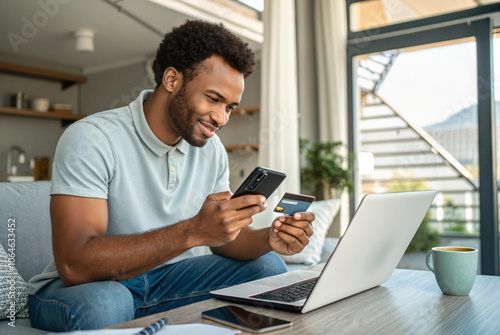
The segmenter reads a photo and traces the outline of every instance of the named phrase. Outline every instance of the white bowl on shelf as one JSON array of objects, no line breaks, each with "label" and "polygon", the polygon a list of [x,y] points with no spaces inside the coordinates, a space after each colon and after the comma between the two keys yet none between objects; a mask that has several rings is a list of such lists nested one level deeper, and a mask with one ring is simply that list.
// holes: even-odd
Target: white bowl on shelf
[{"label": "white bowl on shelf", "polygon": [[45,98],[36,98],[32,100],[32,109],[39,112],[47,112],[49,109],[49,103],[50,105],[49,99]]}]

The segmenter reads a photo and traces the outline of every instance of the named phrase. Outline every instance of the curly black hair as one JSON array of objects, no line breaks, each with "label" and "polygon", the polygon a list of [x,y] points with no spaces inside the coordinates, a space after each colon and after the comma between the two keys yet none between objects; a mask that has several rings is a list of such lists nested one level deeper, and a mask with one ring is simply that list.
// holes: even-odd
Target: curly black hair
[{"label": "curly black hair", "polygon": [[158,48],[156,57],[153,63],[153,69],[157,86],[161,84],[164,71],[169,67],[173,67],[183,74],[185,82],[188,82],[194,78],[204,66],[203,61],[215,54],[222,56],[229,65],[240,72],[246,78],[254,72],[256,63],[255,55],[248,45],[222,25],[198,20],[187,20],[185,23],[177,27],[173,28],[171,32],[167,33]]}]

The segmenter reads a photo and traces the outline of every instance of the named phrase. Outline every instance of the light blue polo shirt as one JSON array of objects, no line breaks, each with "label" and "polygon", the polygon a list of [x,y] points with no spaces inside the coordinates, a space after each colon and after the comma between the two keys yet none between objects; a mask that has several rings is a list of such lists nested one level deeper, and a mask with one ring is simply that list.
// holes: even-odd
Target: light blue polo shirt
[{"label": "light blue polo shirt", "polygon": [[[145,90],[128,106],[94,114],[75,123],[66,130],[58,142],[53,165],[51,195],[60,194],[107,199],[108,205],[108,226],[106,235],[137,234],[174,224],[193,217],[198,213],[206,198],[210,194],[229,190],[229,174],[227,154],[217,134],[209,139],[204,147],[195,147],[182,140],[172,147],[163,143],[153,134],[146,121],[142,104],[153,91]],[[36,276],[29,281],[35,292],[50,280],[58,277],[53,260],[41,275]],[[164,263],[169,264],[200,254],[192,249]]]}]

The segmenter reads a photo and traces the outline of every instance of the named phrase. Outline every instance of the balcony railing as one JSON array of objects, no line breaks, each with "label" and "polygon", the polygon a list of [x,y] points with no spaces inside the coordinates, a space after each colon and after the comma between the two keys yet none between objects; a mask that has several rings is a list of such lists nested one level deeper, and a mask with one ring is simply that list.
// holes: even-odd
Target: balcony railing
[{"label": "balcony railing", "polygon": [[359,122],[360,142],[360,151],[373,153],[374,159],[374,173],[369,176],[362,176],[362,191],[366,193],[388,192],[395,183],[413,184],[439,191],[431,210],[431,225],[443,235],[448,233],[453,235],[476,236],[479,231],[479,214],[478,181],[474,175],[425,130],[409,121],[402,112],[397,110],[381,97],[377,92],[397,56],[397,52],[387,52],[377,55],[369,56],[360,61],[358,76],[362,99]]}]

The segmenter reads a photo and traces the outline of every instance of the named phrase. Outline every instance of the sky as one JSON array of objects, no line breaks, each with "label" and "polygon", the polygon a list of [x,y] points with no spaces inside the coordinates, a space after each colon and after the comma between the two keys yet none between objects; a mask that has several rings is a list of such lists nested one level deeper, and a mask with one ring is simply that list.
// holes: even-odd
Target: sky
[{"label": "sky", "polygon": [[[412,122],[422,127],[446,120],[450,116],[461,110],[477,103],[476,74],[476,57],[475,42],[464,43],[401,53],[397,59],[379,90],[380,95]],[[494,79],[495,99],[500,101],[500,38],[496,38],[493,43],[494,63]]]},{"label": "sky", "polygon": [[239,0],[237,1],[241,2],[262,12],[264,8],[264,0]]}]

